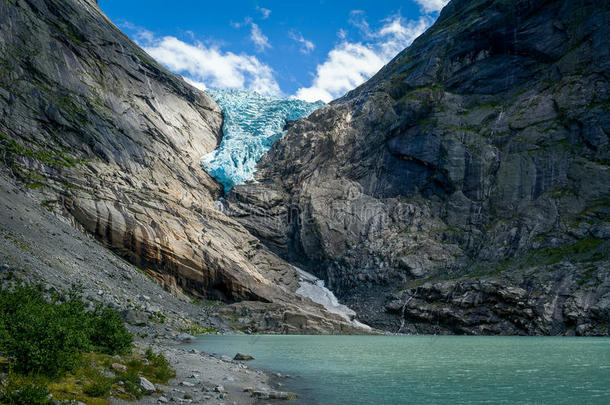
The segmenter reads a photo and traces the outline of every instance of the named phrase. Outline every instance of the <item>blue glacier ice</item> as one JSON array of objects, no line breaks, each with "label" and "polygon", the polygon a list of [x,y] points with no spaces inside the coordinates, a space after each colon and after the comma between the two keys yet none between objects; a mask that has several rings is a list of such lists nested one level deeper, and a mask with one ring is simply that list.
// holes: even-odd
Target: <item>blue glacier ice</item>
[{"label": "blue glacier ice", "polygon": [[287,121],[306,117],[314,111],[325,106],[323,102],[310,103],[301,100],[280,98],[243,90],[205,90],[218,103],[224,113],[223,138],[218,148],[214,151],[202,157],[201,162],[202,168],[224,186],[225,191],[229,191],[234,185],[243,183],[253,177],[257,163],[260,159],[283,134],[283,128]]}]

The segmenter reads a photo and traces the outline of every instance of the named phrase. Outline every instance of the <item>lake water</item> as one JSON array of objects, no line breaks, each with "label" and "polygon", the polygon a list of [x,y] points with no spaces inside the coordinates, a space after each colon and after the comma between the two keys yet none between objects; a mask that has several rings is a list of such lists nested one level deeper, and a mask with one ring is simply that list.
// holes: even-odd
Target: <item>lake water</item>
[{"label": "lake water", "polygon": [[289,404],[327,405],[382,404],[547,403],[554,404],[610,404],[610,338],[519,337],[423,336],[325,336],[247,335],[233,336],[209,335],[198,337],[195,346],[199,350],[233,357],[237,352],[251,354],[257,359],[247,363],[251,366],[290,375],[295,378],[282,379],[283,390],[297,392],[301,397]]}]

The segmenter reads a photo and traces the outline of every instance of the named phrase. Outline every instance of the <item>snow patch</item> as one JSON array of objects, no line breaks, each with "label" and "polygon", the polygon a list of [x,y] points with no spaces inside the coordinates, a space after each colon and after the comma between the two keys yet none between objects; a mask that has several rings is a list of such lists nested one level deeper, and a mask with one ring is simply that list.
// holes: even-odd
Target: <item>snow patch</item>
[{"label": "snow patch", "polygon": [[340,303],[331,290],[325,287],[325,282],[319,279],[313,275],[299,268],[295,267],[299,277],[299,287],[296,291],[297,294],[304,296],[321,305],[329,312],[339,315],[349,322],[355,327],[370,330],[370,327],[354,319],[357,313],[347,306]]}]

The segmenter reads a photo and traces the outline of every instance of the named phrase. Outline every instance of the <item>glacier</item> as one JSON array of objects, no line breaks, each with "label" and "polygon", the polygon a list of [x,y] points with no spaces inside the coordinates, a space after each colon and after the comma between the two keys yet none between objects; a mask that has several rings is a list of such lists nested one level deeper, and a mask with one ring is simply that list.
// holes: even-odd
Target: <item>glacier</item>
[{"label": "glacier", "polygon": [[225,192],[229,191],[234,185],[241,184],[253,178],[257,163],[266,152],[270,149],[274,142],[283,136],[283,129],[287,121],[298,120],[327,105],[320,101],[312,103],[296,99],[281,98],[244,90],[205,90],[218,103],[224,113],[223,138],[217,149],[207,154],[200,159],[202,168],[224,186]]}]

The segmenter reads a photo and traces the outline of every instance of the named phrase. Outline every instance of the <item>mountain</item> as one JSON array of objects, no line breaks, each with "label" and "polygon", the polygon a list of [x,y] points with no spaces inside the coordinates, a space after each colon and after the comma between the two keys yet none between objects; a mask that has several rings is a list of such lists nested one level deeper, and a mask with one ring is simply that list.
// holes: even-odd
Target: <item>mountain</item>
[{"label": "mountain", "polygon": [[610,5],[609,1],[563,0],[454,0],[445,7],[436,23],[365,84],[305,119],[287,125],[287,134],[261,159],[255,182],[234,187],[227,197],[225,211],[280,256],[317,275],[368,324],[385,330],[422,333],[610,335],[610,154],[608,139],[610,132]]},{"label": "mountain", "polygon": [[[227,324],[231,330],[291,333],[361,333],[366,331],[320,282],[294,265],[315,274],[366,323],[384,330],[417,333],[610,335],[610,217],[609,134],[610,8],[609,1],[493,0],[452,0],[432,27],[366,83],[307,118],[286,124],[287,132],[260,161],[254,181],[234,187],[228,192],[199,166],[201,157],[217,149],[222,139],[223,113],[214,100],[159,65],[115,27],[92,0],[1,0],[0,5],[0,188],[2,192],[2,256],[30,282],[66,283],[67,278],[87,285],[88,293],[127,308],[135,308],[132,298],[142,289],[183,317],[203,316],[202,324]],[[116,277],[125,267],[99,243],[137,267],[180,300],[166,299],[145,281]],[[189,303],[204,299],[223,301],[212,314]],[[98,244],[90,243],[78,230],[97,238]],[[71,248],[77,263],[66,263]]]},{"label": "mountain", "polygon": [[[304,333],[321,333],[361,331],[343,318],[328,312],[321,306],[295,293],[300,285],[297,270],[265,247],[241,225],[221,212],[215,202],[222,193],[222,187],[200,168],[200,158],[217,147],[222,137],[223,114],[217,104],[208,96],[166,70],[129,39],[105,17],[94,0],[1,0],[0,5],[0,134],[2,177],[26,190],[39,204],[39,210],[51,210],[137,266],[174,294],[186,299],[186,294],[235,304],[223,309],[228,320],[241,320],[236,327],[253,330]],[[56,271],[43,268],[23,269],[32,282],[44,282],[47,273]],[[39,246],[49,246],[45,235],[23,229],[28,238],[39,238]],[[18,247],[3,251],[4,258],[24,256]],[[80,281],[97,283],[98,273],[83,273]],[[55,261],[56,255],[46,252],[40,263]],[[105,261],[104,257],[85,257],[88,262]],[[21,208],[16,197],[8,210]],[[42,221],[47,216],[40,214],[35,219]],[[130,290],[137,290],[138,285],[129,285]]]}]

